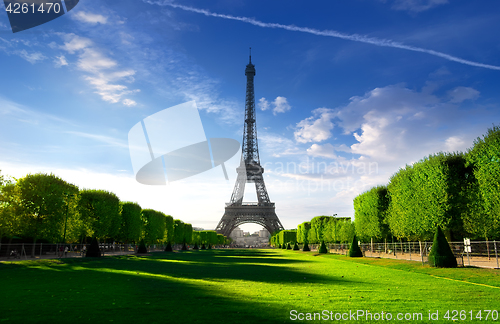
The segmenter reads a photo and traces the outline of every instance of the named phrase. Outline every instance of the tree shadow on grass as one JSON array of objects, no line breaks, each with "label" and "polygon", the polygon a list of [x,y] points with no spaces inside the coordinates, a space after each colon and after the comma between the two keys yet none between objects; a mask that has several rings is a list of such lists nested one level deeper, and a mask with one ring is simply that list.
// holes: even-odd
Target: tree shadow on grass
[{"label": "tree shadow on grass", "polygon": [[[27,262],[2,266],[8,284],[1,288],[9,297],[2,307],[5,311],[0,319],[8,319],[14,322],[88,323],[93,322],[99,323],[112,321],[120,323],[214,323],[271,323],[288,322],[290,310],[300,305],[302,300],[291,298],[283,288],[288,286],[291,291],[296,284],[325,283],[342,286],[358,284],[354,281],[308,273],[306,282],[302,271],[286,266],[286,261],[269,265],[271,258],[265,257],[261,259],[252,257],[252,263],[242,263],[240,258],[221,258],[217,256],[233,254],[216,252],[208,254],[186,253],[156,255],[148,257],[127,256],[92,259],[68,259],[56,262],[44,262],[42,267],[34,267],[35,262]],[[270,291],[258,291],[265,284]]]}]

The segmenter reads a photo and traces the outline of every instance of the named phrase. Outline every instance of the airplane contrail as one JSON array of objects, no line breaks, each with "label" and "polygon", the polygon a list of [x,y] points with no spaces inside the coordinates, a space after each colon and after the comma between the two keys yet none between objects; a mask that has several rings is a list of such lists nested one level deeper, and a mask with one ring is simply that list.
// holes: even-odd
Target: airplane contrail
[{"label": "airplane contrail", "polygon": [[277,28],[291,31],[302,32],[322,36],[332,37],[370,44],[378,46],[389,47],[403,49],[412,51],[425,53],[443,58],[447,60],[456,62],[472,66],[496,70],[500,70],[500,66],[491,65],[472,61],[464,59],[441,52],[413,46],[390,40],[374,38],[356,34],[347,34],[331,30],[319,30],[307,27],[300,27],[292,25],[285,25],[277,23],[268,23],[257,20],[253,18],[228,15],[210,12],[209,10],[196,8],[188,6],[173,3],[166,1],[161,2],[157,1],[143,0],[148,3],[161,5],[201,14],[208,16],[232,20],[240,21],[264,28]]}]

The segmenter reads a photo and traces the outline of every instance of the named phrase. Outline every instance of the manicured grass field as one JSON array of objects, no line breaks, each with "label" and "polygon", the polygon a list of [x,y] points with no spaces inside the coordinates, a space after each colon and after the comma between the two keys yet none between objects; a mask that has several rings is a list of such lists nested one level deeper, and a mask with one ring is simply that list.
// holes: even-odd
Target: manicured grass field
[{"label": "manicured grass field", "polygon": [[[487,310],[500,311],[500,271],[492,269],[462,268],[454,269],[434,269],[414,262],[382,259],[353,259],[340,256],[281,250],[208,250],[195,252],[155,253],[149,256],[127,256],[99,258],[28,261],[0,263],[0,323],[277,323],[312,322],[376,323],[388,318],[388,311],[396,323],[451,323],[456,309],[458,322],[499,323],[498,313],[492,312],[486,320]],[[308,313],[320,313],[324,320],[306,321]],[[429,312],[438,313],[439,321],[429,320]],[[460,320],[460,310],[466,316],[466,320]],[[482,320],[475,319],[481,309]],[[443,318],[449,309],[449,320]],[[398,314],[402,314],[403,320],[397,321]],[[343,316],[345,320],[335,321]]]}]

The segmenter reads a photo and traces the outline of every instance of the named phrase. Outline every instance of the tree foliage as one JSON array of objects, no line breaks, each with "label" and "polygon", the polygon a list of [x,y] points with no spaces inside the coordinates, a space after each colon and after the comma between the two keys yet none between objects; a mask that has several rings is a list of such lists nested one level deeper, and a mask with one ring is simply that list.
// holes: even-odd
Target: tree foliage
[{"label": "tree foliage", "polygon": [[161,212],[151,209],[142,210],[142,218],[144,225],[144,235],[145,241],[149,244],[154,244],[162,242],[164,238],[165,234],[165,229],[166,225],[165,218],[165,214]]},{"label": "tree foliage", "polygon": [[78,209],[83,221],[89,224],[93,235],[99,239],[105,239],[114,237],[118,234],[121,218],[119,198],[113,193],[103,190],[82,190],[80,193],[80,198],[78,202]]},{"label": "tree foliage", "polygon": [[19,216],[19,220],[22,224],[21,230],[23,235],[33,237],[35,242],[38,238],[42,238],[52,241],[62,240],[64,228],[64,224],[67,212],[68,206],[71,202],[68,198],[78,193],[78,189],[75,185],[71,184],[52,174],[39,174],[30,174],[18,180],[14,189],[14,198],[13,203],[17,204],[15,209]]},{"label": "tree foliage", "polygon": [[173,226],[174,228],[173,242],[176,244],[180,244],[184,243],[184,222],[178,219],[175,219],[174,222]]},{"label": "tree foliage", "polygon": [[355,221],[356,232],[358,237],[362,240],[368,240],[372,238],[379,239],[386,237],[390,234],[389,228],[386,219],[386,215],[389,204],[389,199],[386,186],[377,186],[359,195],[354,199]]},{"label": "tree foliage", "polygon": [[121,221],[122,221],[119,233],[119,237],[120,241],[127,243],[132,242],[139,242],[142,234],[143,227],[143,223],[141,217],[141,212],[142,210],[140,205],[136,203],[132,202],[120,202],[121,206]]},{"label": "tree foliage", "polygon": [[428,239],[432,237],[435,226],[441,226],[449,233],[459,236],[463,234],[463,227],[462,216],[467,213],[468,199],[467,189],[473,180],[471,176],[472,170],[465,165],[465,159],[462,153],[439,153],[427,157],[412,165],[400,170],[390,180],[388,187],[390,198],[387,220],[391,231],[396,237],[411,239]]},{"label": "tree foliage", "polygon": [[474,142],[474,146],[466,153],[467,166],[472,167],[474,176],[477,181],[477,186],[471,188],[470,192],[471,196],[469,207],[469,212],[464,218],[464,225],[468,232],[487,239],[496,238],[500,238],[500,127],[494,126],[488,129],[486,134],[482,138],[478,137]]}]

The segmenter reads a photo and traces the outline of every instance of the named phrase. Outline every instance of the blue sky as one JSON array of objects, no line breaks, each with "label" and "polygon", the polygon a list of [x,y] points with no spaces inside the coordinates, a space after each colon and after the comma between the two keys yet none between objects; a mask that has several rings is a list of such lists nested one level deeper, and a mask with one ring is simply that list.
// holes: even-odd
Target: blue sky
[{"label": "blue sky", "polygon": [[[10,30],[7,13],[0,13],[0,168],[3,174],[20,177],[30,172],[52,172],[83,188],[107,189],[114,192],[123,200],[138,201],[143,208],[155,208],[199,227],[214,228],[222,216],[225,202],[229,201],[236,174],[237,156],[227,163],[230,181],[224,180],[220,167],[204,174],[159,187],[141,185],[135,181],[127,141],[128,130],[146,117],[168,107],[195,99],[207,138],[226,137],[241,141],[245,94],[245,66],[248,62],[248,49],[252,46],[252,61],[256,66],[255,89],[260,156],[270,197],[284,226],[290,228],[317,215],[353,216],[352,198],[377,184],[386,184],[390,176],[403,166],[440,151],[463,151],[473,145],[473,140],[499,121],[500,45],[495,31],[500,30],[500,5],[495,1],[404,0],[369,0],[301,2],[279,1],[252,1],[82,0],[71,12],[46,24],[14,34]],[[255,230],[258,226],[247,225],[246,229]]]}]

